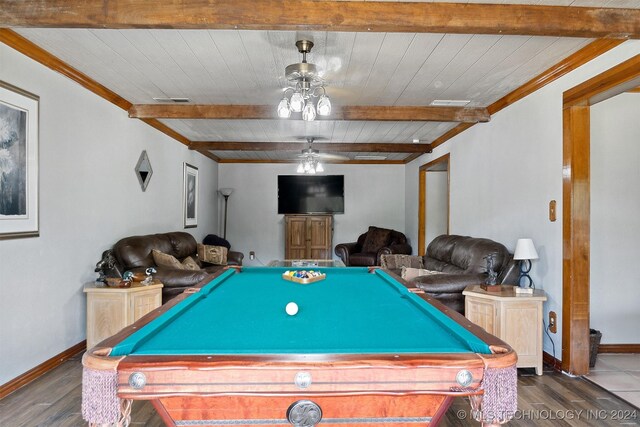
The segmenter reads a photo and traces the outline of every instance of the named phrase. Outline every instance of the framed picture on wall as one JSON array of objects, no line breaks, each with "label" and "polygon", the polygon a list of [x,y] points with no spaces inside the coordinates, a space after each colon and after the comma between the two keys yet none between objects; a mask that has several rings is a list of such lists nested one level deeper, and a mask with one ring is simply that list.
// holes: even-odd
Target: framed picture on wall
[{"label": "framed picture on wall", "polygon": [[35,236],[39,236],[38,177],[38,134],[39,112],[39,97],[0,80],[0,239]]},{"label": "framed picture on wall", "polygon": [[187,163],[184,163],[184,183],[183,198],[184,220],[184,228],[190,228],[197,227],[198,197],[198,168],[195,167]]}]

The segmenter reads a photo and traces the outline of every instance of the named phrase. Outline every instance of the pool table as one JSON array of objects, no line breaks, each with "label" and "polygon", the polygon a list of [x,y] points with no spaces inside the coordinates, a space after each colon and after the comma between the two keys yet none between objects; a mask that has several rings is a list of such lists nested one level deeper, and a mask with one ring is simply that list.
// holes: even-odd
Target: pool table
[{"label": "pool table", "polygon": [[[455,396],[469,396],[473,417],[487,425],[509,420],[516,408],[516,355],[509,346],[389,272],[376,268],[318,268],[327,278],[306,285],[282,278],[289,268],[269,267],[238,267],[221,271],[89,350],[83,357],[83,417],[92,424],[118,421],[127,426],[132,399],[150,400],[167,426],[274,425],[312,426],[318,423],[333,425],[383,425],[387,426],[436,425]],[[294,301],[300,309],[295,315],[286,314],[285,305]]]}]

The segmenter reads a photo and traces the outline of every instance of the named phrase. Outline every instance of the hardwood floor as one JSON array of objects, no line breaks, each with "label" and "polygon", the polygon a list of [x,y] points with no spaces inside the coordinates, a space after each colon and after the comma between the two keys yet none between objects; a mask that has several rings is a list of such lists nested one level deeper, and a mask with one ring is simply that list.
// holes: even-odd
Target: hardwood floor
[{"label": "hardwood floor", "polygon": [[[519,410],[510,426],[640,426],[640,410],[584,379],[571,377],[545,370],[544,376],[535,376],[532,369],[520,369],[519,374]],[[0,400],[0,426],[7,427],[60,426],[84,426],[80,412],[81,396],[81,356],[75,356],[35,381]],[[441,425],[446,427],[463,426],[480,426],[476,422],[469,420],[469,406],[467,400],[459,398],[452,405]],[[163,423],[149,402],[134,402],[131,426],[161,427]]]}]

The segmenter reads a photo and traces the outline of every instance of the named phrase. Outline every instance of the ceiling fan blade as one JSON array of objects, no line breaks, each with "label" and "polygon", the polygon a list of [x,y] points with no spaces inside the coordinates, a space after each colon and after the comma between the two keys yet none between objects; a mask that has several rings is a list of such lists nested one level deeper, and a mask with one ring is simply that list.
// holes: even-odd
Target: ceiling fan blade
[{"label": "ceiling fan blade", "polygon": [[351,159],[348,156],[336,154],[326,153],[320,153],[319,152],[318,157],[322,159],[333,160],[347,160]]}]

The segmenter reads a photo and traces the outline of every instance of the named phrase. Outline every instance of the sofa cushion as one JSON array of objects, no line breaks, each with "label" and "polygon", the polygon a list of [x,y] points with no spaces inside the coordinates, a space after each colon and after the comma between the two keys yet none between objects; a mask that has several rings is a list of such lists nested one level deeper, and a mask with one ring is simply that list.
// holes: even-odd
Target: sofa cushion
[{"label": "sofa cushion", "polygon": [[200,270],[200,267],[196,261],[190,256],[183,260],[181,264],[183,269],[188,270]]},{"label": "sofa cushion", "polygon": [[428,270],[420,268],[415,268],[407,267],[403,266],[401,270],[401,277],[406,280],[411,280],[424,275],[441,274],[440,272]]},{"label": "sofa cushion", "polygon": [[393,254],[389,255],[381,255],[381,267],[386,269],[395,270],[399,269],[403,267],[422,268],[423,266],[423,258],[419,256],[406,255],[398,254]]},{"label": "sofa cushion", "polygon": [[379,228],[371,226],[368,231],[362,247],[362,252],[377,252],[381,248],[387,245],[389,241],[391,230],[387,229]]},{"label": "sofa cushion", "polygon": [[182,265],[179,260],[172,255],[153,249],[152,252],[152,256],[156,265],[162,267],[180,269],[182,269]]},{"label": "sofa cushion", "polygon": [[208,234],[203,240],[203,244],[207,245],[216,246],[223,246],[230,250],[230,242],[225,239],[213,234]]},{"label": "sofa cushion", "polygon": [[227,265],[227,248],[223,246],[212,246],[208,245],[198,244],[197,249],[198,257],[201,261],[213,264],[222,265]]}]

